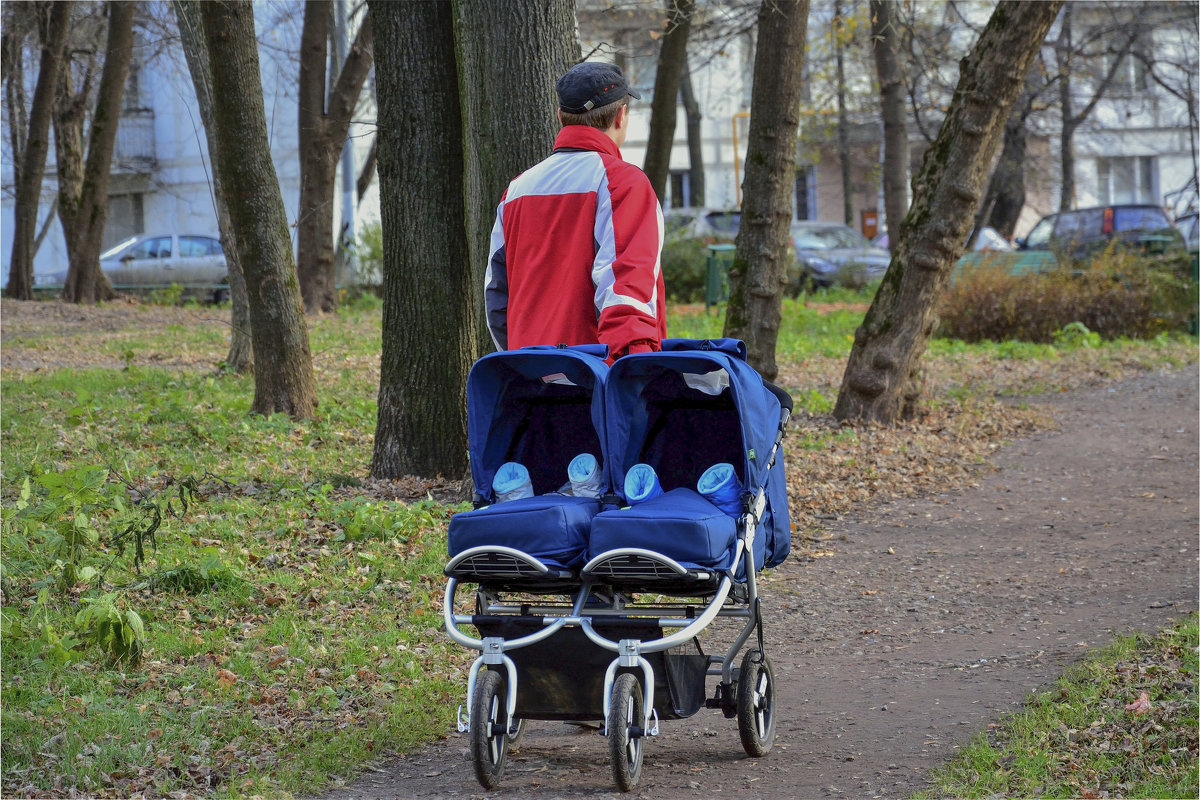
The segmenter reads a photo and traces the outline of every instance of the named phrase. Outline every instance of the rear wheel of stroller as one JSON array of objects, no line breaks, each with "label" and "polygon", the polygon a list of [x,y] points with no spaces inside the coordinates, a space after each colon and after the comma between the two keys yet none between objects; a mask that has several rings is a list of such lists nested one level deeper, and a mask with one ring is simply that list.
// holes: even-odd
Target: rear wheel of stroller
[{"label": "rear wheel of stroller", "polygon": [[614,779],[620,791],[631,791],[638,782],[643,761],[644,727],[645,722],[644,701],[641,685],[634,674],[624,673],[617,677],[613,686],[609,714],[606,723]]},{"label": "rear wheel of stroller", "polygon": [[472,705],[470,739],[476,777],[483,788],[492,789],[499,785],[504,773],[509,741],[507,730],[508,726],[505,683],[500,672],[488,670],[480,672],[476,681]]},{"label": "rear wheel of stroller", "polygon": [[772,666],[766,654],[759,650],[748,650],[743,658],[739,678],[736,702],[739,732],[744,749],[750,757],[764,756],[772,747],[776,730],[776,720],[774,712],[774,678]]}]

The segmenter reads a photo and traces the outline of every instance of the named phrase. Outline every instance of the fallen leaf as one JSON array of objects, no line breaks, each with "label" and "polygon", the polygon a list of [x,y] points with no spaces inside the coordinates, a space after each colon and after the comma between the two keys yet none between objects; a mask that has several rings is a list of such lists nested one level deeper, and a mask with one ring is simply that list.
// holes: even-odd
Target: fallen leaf
[{"label": "fallen leaf", "polygon": [[223,688],[229,688],[238,681],[238,676],[233,672],[227,669],[220,669],[217,674],[218,683]]}]

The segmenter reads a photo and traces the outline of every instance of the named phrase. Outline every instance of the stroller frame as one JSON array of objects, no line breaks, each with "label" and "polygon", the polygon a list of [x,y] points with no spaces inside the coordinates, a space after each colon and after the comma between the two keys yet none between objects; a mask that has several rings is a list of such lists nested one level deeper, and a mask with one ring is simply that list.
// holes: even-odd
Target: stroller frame
[{"label": "stroller frame", "polygon": [[[442,600],[446,634],[457,643],[480,652],[468,672],[465,719],[460,705],[457,720],[458,732],[470,733],[476,778],[486,788],[494,788],[502,779],[508,748],[517,746],[526,719],[595,719],[599,712],[609,744],[614,779],[620,791],[630,791],[640,778],[644,738],[659,734],[659,708],[666,708],[670,718],[687,718],[703,707],[720,709],[727,718],[737,717],[743,749],[754,758],[768,753],[775,734],[774,675],[766,654],[754,556],[754,538],[767,504],[765,484],[743,495],[732,565],[723,570],[689,568],[660,553],[640,548],[616,548],[592,557],[578,572],[551,568],[517,548],[482,545],[457,554],[444,569],[449,580]],[[545,714],[520,709],[521,670],[513,656],[571,631],[612,656],[604,672],[599,709],[587,698],[560,712]],[[698,636],[719,618],[742,619],[744,623],[723,656],[685,655],[673,662],[668,652],[692,645],[699,652]],[[781,400],[780,420],[767,465],[774,466],[791,411],[790,397],[774,386],[764,385]],[[455,599],[461,586],[476,583],[475,614],[455,613]],[[567,602],[505,602],[504,593],[567,596]],[[640,604],[634,595],[638,592],[700,601]],[[695,664],[703,658],[703,672],[681,670],[683,678],[673,675],[672,663]],[[734,660],[756,633],[757,642],[748,649],[739,667]],[[707,678],[720,676],[712,698],[705,689]],[[655,691],[664,679],[671,708]],[[520,625],[520,635],[504,635],[504,624]],[[481,633],[474,637],[459,628],[474,625]],[[676,688],[690,699],[675,706]],[[595,683],[586,663],[583,682]],[[535,675],[541,667],[535,663],[524,670]],[[654,628],[661,636],[646,635]]]}]

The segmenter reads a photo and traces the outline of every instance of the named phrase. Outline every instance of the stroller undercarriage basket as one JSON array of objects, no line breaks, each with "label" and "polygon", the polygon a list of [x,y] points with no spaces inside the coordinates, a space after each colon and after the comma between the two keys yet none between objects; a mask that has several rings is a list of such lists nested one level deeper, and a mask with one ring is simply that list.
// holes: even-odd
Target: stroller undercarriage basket
[{"label": "stroller undercarriage basket", "polygon": [[[451,519],[444,612],[447,633],[454,641],[480,652],[468,675],[467,703],[459,712],[459,730],[469,734],[476,777],[485,788],[494,788],[503,777],[508,745],[528,720],[600,720],[608,742],[614,779],[619,789],[629,791],[639,780],[646,740],[658,734],[658,721],[687,718],[707,706],[737,719],[743,747],[750,756],[765,756],[774,741],[774,675],[765,651],[756,572],[784,560],[791,542],[780,444],[792,406],[787,396],[764,383],[731,342],[671,344],[662,352],[625,356],[609,371],[598,359],[570,348],[541,348],[493,354],[478,361],[468,381],[468,423],[477,508]],[[724,462],[744,489],[739,515],[733,517],[697,492],[701,472]],[[573,496],[563,485],[566,464],[580,452],[597,456],[602,484],[617,493],[590,499]],[[534,496],[499,502],[491,481],[503,465],[515,462],[528,467]],[[618,493],[635,463],[654,469],[663,492],[642,504],[629,504]],[[706,655],[698,638],[721,619],[734,621],[733,637],[722,655]],[[459,589],[474,585],[474,604],[460,609]]]}]

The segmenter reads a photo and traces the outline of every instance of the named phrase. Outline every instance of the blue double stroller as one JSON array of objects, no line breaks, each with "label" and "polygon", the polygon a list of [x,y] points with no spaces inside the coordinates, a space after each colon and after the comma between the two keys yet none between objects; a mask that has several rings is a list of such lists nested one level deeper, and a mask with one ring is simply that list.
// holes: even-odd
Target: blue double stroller
[{"label": "blue double stroller", "polygon": [[[484,788],[495,788],[503,777],[508,749],[521,737],[526,720],[599,721],[609,744],[613,775],[619,790],[630,791],[640,778],[645,738],[658,735],[659,720],[687,718],[706,706],[737,720],[743,748],[753,758],[767,754],[775,736],[774,675],[766,653],[756,574],[786,559],[791,544],[781,440],[792,408],[789,395],[765,382],[746,362],[744,344],[733,340],[665,340],[661,352],[628,355],[607,368],[601,347],[537,347],[489,354],[475,363],[467,381],[468,429],[476,508],[451,518],[444,612],[447,633],[456,642],[481,652],[469,671],[466,710],[459,709],[458,731],[468,733],[476,776]],[[734,638],[724,655],[705,655],[697,637],[718,619],[733,618]],[[456,599],[462,586],[474,586],[474,607],[468,598]],[[706,687],[709,676],[717,679],[711,697]]]}]

